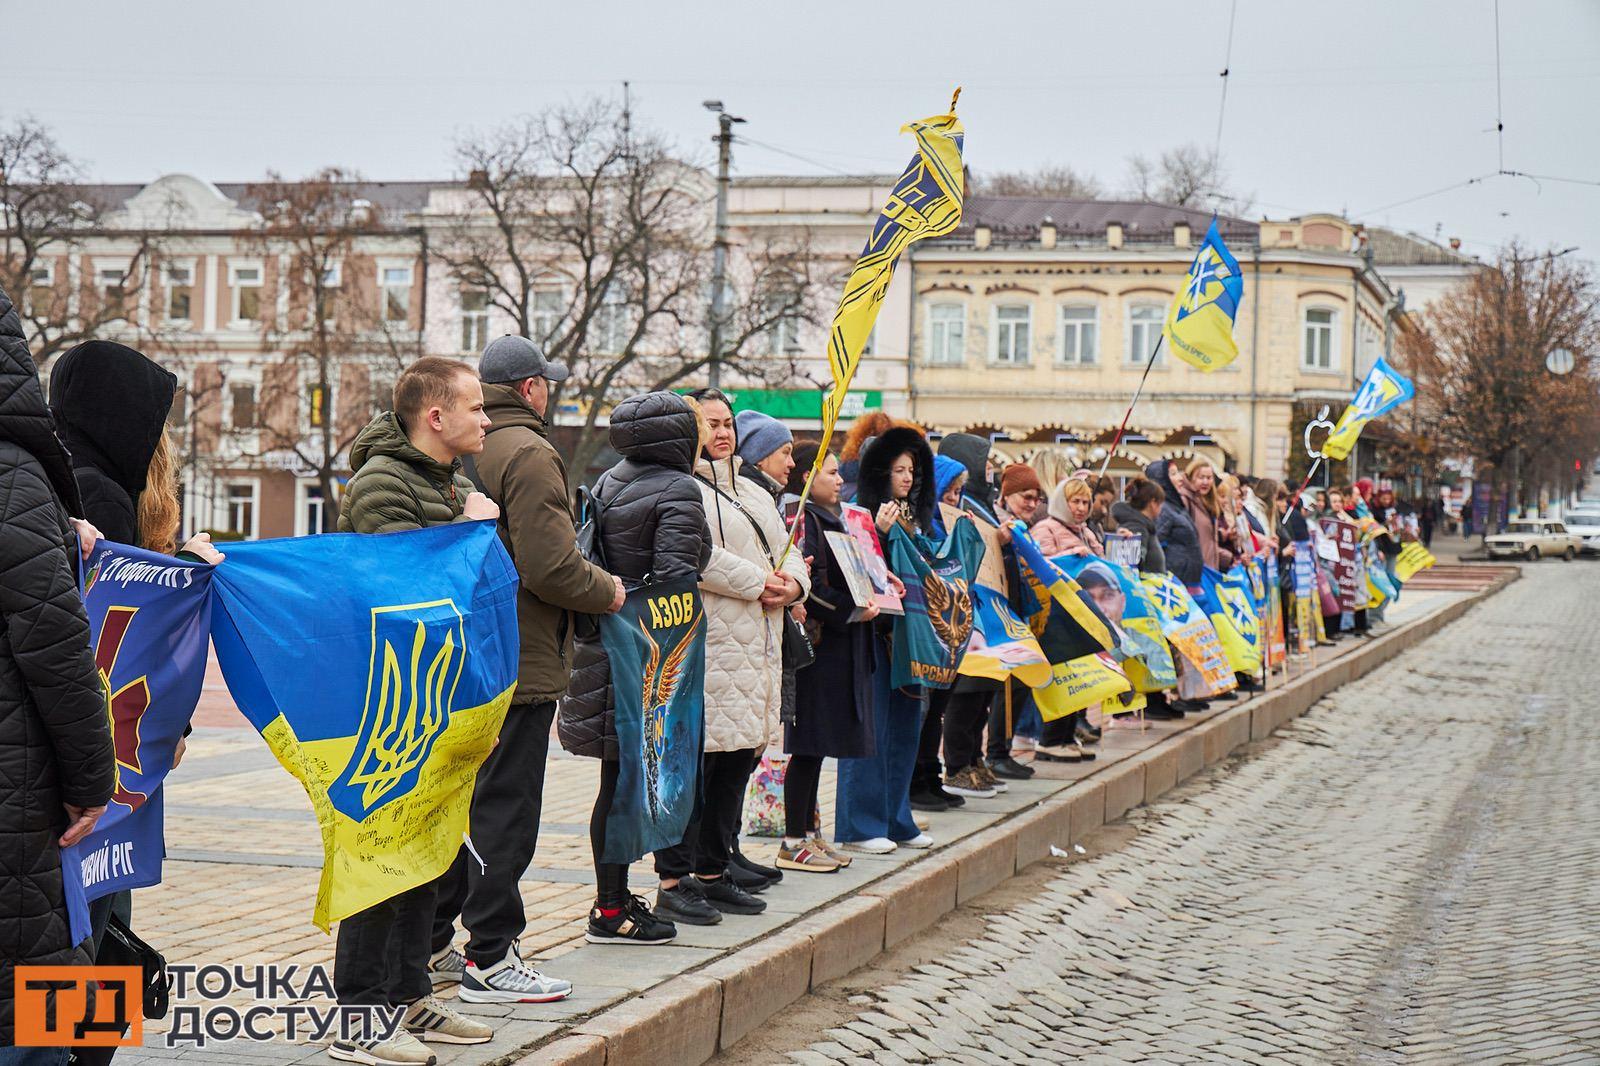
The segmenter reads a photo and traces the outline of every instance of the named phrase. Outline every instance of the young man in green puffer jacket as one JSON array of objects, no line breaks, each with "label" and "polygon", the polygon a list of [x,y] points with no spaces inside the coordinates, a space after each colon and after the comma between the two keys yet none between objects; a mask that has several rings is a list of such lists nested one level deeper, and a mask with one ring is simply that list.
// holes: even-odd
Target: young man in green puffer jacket
[{"label": "young man in green puffer jacket", "polygon": [[[489,418],[485,415],[482,390],[475,373],[462,362],[438,357],[423,357],[407,368],[396,382],[393,411],[376,417],[358,436],[350,452],[354,473],[345,489],[337,528],[340,532],[386,533],[458,522],[499,518],[499,507],[476,489],[461,471],[461,456],[481,452]],[[404,1007],[403,1024],[389,1040],[336,1040],[328,1050],[335,1059],[372,1064],[433,1064],[436,1058],[421,1040],[470,1045],[487,1042],[494,1036],[492,1027],[457,1013],[434,996],[428,970],[437,885],[431,881],[342,920],[339,924],[334,979],[339,1004]]]}]

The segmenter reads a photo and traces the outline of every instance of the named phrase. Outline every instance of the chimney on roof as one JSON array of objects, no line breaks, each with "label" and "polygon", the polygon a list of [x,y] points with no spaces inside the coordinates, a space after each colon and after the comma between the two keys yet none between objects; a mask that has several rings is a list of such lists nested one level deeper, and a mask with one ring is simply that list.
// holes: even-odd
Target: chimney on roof
[{"label": "chimney on roof", "polygon": [[371,222],[373,213],[373,207],[370,201],[361,197],[352,201],[349,210],[349,220],[352,224],[363,225]]},{"label": "chimney on roof", "polygon": [[1052,216],[1046,215],[1042,221],[1039,232],[1040,247],[1047,250],[1056,248],[1057,243],[1057,232]]},{"label": "chimney on roof", "polygon": [[482,190],[488,187],[488,178],[487,171],[482,169],[474,169],[469,172],[467,183],[468,188],[474,190]]},{"label": "chimney on roof", "polygon": [[1187,221],[1175,222],[1173,229],[1173,237],[1175,246],[1179,248],[1188,248],[1191,243],[1191,227]]},{"label": "chimney on roof", "polygon": [[973,241],[975,250],[985,250],[989,248],[992,240],[992,232],[990,227],[982,224],[975,227]]},{"label": "chimney on roof", "polygon": [[1108,221],[1106,228],[1106,239],[1108,247],[1113,250],[1122,248],[1124,243],[1124,230],[1123,223],[1119,221]]}]

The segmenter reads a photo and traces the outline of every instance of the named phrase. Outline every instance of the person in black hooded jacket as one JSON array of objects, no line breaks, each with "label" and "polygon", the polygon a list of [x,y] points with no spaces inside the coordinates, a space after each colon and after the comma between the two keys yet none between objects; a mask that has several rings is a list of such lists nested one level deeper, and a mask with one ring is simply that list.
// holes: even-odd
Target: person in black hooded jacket
[{"label": "person in black hooded jacket", "polygon": [[[712,541],[699,488],[691,473],[700,444],[697,418],[688,401],[664,390],[623,399],[611,413],[609,443],[624,458],[601,477],[594,490],[599,515],[599,562],[632,590],[648,581],[665,582],[698,577],[711,559]],[[598,633],[582,635],[575,641],[573,677],[558,710],[558,735],[563,747],[573,754],[601,759],[601,784],[591,819],[591,839],[597,882],[597,901],[590,915],[586,938],[592,942],[666,943],[676,936],[676,926],[653,915],[644,899],[629,892],[626,865],[602,863],[606,825],[618,781],[619,757],[609,662]]]},{"label": "person in black hooded jacket", "polygon": [[[58,438],[10,296],[0,289],[0,575],[0,765],[0,897],[0,1048],[14,1043],[14,967],[88,963],[88,952],[72,941],[58,849],[88,835],[114,792],[115,764],[103,693],[90,649],[88,621],[78,591],[68,515],[82,515],[81,499],[66,450]],[[87,542],[92,529],[83,523],[78,534]]]},{"label": "person in black hooded jacket", "polygon": [[1199,585],[1204,564],[1200,546],[1199,535],[1193,520],[1185,510],[1184,497],[1171,475],[1175,472],[1168,460],[1159,460],[1146,467],[1146,476],[1163,489],[1164,497],[1156,523],[1157,536],[1162,546],[1167,570],[1179,579],[1186,587],[1195,587]]},{"label": "person in black hooded jacket", "polygon": [[[898,845],[924,849],[933,841],[917,827],[910,808],[910,787],[927,700],[924,689],[892,689],[890,683],[892,657],[888,643],[891,626],[881,618],[877,621],[879,646],[873,675],[875,750],[871,757],[839,759],[834,839],[850,850],[881,854],[894,851]],[[932,539],[936,503],[932,451],[921,432],[909,426],[894,426],[871,441],[862,452],[856,503],[874,514],[882,535],[897,522],[923,544]],[[904,496],[894,490],[895,467],[903,457],[910,457],[909,491]]]},{"label": "person in black hooded jacket", "polygon": [[139,546],[138,498],[146,487],[148,471],[176,394],[176,377],[131,347],[97,339],[76,346],[58,360],[51,374],[50,403],[61,438],[69,449],[87,516],[108,540]]}]

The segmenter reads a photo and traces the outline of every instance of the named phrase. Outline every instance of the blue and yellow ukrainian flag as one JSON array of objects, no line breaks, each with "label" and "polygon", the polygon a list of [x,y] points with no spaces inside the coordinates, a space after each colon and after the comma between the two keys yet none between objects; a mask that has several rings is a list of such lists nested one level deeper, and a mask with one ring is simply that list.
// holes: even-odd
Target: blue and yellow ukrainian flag
[{"label": "blue and yellow ukrainian flag", "polygon": [[1051,675],[1051,666],[1032,631],[1000,593],[982,584],[974,583],[970,587],[974,605],[974,627],[972,635],[958,666],[958,673],[964,676],[979,677],[1000,681],[1015,677],[1030,688],[1037,688],[1048,683]]},{"label": "blue and yellow ukrainian flag", "polygon": [[324,865],[313,920],[321,928],[441,875],[461,849],[476,772],[494,744],[517,683],[519,642],[515,602],[517,576],[492,522],[470,522],[384,535],[337,534],[229,545],[227,564],[213,571],[212,639],[229,689],[240,709],[306,791],[316,813],[324,850]]},{"label": "blue and yellow ukrainian flag", "polygon": [[1192,366],[1204,371],[1212,371],[1232,363],[1239,353],[1232,330],[1243,295],[1243,277],[1238,262],[1223,242],[1213,218],[1186,277],[1183,289],[1174,297],[1164,328],[1164,336],[1177,355]]},{"label": "blue and yellow ukrainian flag", "polygon": [[1412,398],[1415,390],[1411,381],[1390,366],[1380,357],[1369,372],[1356,394],[1322,445],[1322,456],[1332,460],[1342,460],[1348,456],[1365,425]]},{"label": "blue and yellow ukrainian flag", "polygon": [[954,111],[960,89],[956,90],[949,112],[906,124],[900,132],[911,132],[917,139],[917,153],[896,182],[847,281],[829,331],[827,353],[833,384],[822,405],[822,440],[814,472],[820,469],[852,380],[886,294],[900,253],[915,241],[950,233],[960,224],[964,191],[963,152],[964,130]]}]

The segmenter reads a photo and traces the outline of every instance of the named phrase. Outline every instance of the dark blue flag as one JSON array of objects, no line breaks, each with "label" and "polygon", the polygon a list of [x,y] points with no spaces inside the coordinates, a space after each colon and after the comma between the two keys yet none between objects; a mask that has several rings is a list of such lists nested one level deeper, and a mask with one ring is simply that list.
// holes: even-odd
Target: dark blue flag
[{"label": "dark blue flag", "polygon": [[87,902],[110,893],[159,884],[164,853],[162,784],[173,763],[177,745],[195,710],[205,674],[211,606],[210,589],[213,567],[101,540],[88,559],[83,589],[94,659],[105,693],[116,757],[116,786],[112,799],[94,832],[61,854],[74,941],[88,934]]},{"label": "dark blue flag", "polygon": [[686,580],[647,585],[629,593],[620,611],[600,618],[601,636],[609,659],[619,757],[618,782],[606,828],[602,862],[627,864],[652,851],[681,842],[694,806],[703,736],[706,617],[695,580]]}]

